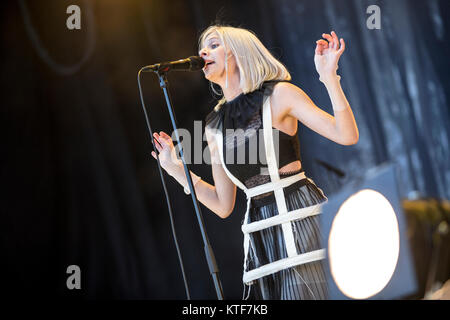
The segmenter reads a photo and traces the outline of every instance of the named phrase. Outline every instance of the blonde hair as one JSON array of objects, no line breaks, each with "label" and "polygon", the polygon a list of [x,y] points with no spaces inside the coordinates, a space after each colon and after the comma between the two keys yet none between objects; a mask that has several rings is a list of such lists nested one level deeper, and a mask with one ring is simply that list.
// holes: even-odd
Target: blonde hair
[{"label": "blonde hair", "polygon": [[229,26],[213,25],[203,31],[199,39],[199,50],[203,48],[205,39],[214,32],[218,35],[226,52],[228,48],[235,58],[237,66],[239,70],[240,78],[240,88],[244,94],[259,89],[264,81],[275,80],[291,80],[290,74],[284,65],[275,58],[256,36],[252,31],[242,28],[238,28]]}]

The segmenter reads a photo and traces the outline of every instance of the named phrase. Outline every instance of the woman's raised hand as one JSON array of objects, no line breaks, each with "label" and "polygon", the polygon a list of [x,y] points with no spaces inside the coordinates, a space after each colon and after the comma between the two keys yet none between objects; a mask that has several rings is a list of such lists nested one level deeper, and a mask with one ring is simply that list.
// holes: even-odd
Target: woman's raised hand
[{"label": "woman's raised hand", "polygon": [[[164,132],[161,131],[158,135],[157,131],[153,134],[155,146],[158,152],[159,159],[161,166],[170,174],[174,173],[172,171],[179,167],[182,163],[180,159],[177,158],[175,148],[173,144],[172,138]],[[157,156],[156,151],[152,151],[151,154],[156,160]]]},{"label": "woman's raised hand", "polygon": [[339,40],[337,35],[333,30],[330,34],[321,34],[327,40],[321,39],[316,41],[316,46],[314,60],[316,69],[320,76],[320,81],[325,82],[328,78],[336,76],[336,71],[338,68],[338,62],[340,57],[345,49],[345,43],[343,37]]}]

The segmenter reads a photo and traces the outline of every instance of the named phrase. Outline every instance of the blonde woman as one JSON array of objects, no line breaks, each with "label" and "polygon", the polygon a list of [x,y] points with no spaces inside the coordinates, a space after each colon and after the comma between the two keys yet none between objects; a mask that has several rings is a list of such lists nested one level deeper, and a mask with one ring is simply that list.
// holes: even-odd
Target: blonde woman
[{"label": "blonde woman", "polygon": [[[247,194],[247,209],[245,213],[242,228],[244,235],[244,264],[243,269],[244,299],[327,299],[327,288],[323,265],[325,254],[320,242],[319,217],[321,204],[327,201],[327,197],[305,173],[302,167],[297,131],[299,121],[319,134],[339,144],[352,145],[358,142],[358,131],[352,111],[340,85],[340,77],[336,73],[339,58],[345,49],[345,42],[333,32],[326,34],[316,44],[314,60],[319,79],[326,87],[332,102],[334,117],[316,106],[306,93],[290,82],[291,77],[285,66],[276,60],[253,33],[245,29],[226,26],[214,25],[204,30],[199,40],[199,55],[205,60],[204,75],[211,83],[220,86],[223,96],[215,107],[206,118],[206,135],[211,156],[214,185],[208,183],[191,172],[196,194],[200,202],[222,218],[228,217],[234,209],[237,185]],[[187,183],[182,164],[176,156],[171,138],[163,132],[153,134],[162,167],[186,189]],[[156,159],[157,155],[153,150],[152,154]]]}]

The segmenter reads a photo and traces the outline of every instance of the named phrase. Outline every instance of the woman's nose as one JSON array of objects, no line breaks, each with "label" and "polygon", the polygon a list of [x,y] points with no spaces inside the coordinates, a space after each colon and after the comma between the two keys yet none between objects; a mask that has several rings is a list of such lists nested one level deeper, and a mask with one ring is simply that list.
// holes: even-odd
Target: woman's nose
[{"label": "woman's nose", "polygon": [[207,54],[206,49],[202,49],[200,52],[200,56],[202,57],[207,56]]}]

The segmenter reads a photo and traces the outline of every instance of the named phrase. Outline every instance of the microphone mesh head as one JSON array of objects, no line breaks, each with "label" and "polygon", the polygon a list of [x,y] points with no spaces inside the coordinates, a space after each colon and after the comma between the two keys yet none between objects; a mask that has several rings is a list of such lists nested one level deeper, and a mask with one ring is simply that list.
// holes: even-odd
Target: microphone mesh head
[{"label": "microphone mesh head", "polygon": [[201,57],[197,56],[192,56],[188,58],[190,61],[190,71],[196,71],[200,70],[204,67],[205,63],[205,62]]}]

